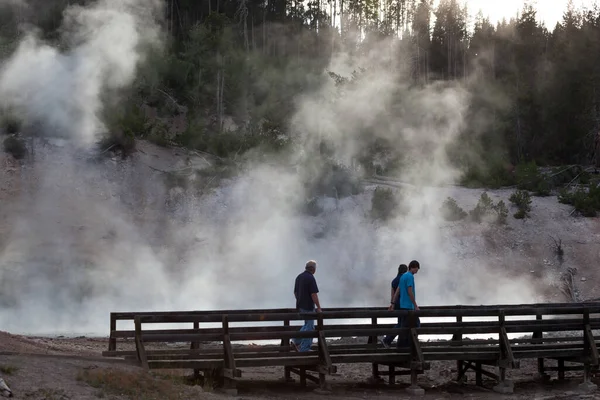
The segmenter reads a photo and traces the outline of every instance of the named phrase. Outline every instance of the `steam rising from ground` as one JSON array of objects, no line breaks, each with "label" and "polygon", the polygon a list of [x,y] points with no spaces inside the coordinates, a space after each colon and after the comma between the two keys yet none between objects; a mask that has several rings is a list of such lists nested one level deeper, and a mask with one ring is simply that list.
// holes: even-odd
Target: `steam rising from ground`
[{"label": "steam rising from ground", "polygon": [[[417,259],[423,264],[417,279],[417,298],[424,304],[528,302],[536,295],[527,281],[517,282],[489,269],[485,260],[460,261],[452,234],[443,229],[438,209],[448,193],[432,188],[408,185],[404,193],[411,212],[386,224],[372,224],[367,216],[373,187],[359,195],[341,199],[321,198],[326,213],[312,218],[298,212],[307,195],[302,183],[310,171],[306,160],[320,166],[315,144],[324,137],[332,143],[337,159],[350,163],[361,148],[360,132],[370,127],[406,151],[409,163],[401,172],[403,180],[433,185],[454,180],[458,174],[447,162],[445,148],[458,137],[470,99],[466,89],[456,86],[408,87],[398,69],[388,66],[402,54],[389,53],[389,43],[375,49],[366,59],[352,59],[340,54],[331,64],[342,74],[365,66],[367,74],[345,88],[342,97],[331,81],[317,93],[298,99],[298,111],[291,124],[300,150],[288,163],[261,164],[249,163],[242,174],[202,197],[193,191],[169,190],[163,175],[140,162],[139,154],[124,164],[110,162],[92,163],[75,147],[92,143],[103,126],[98,117],[103,93],[129,85],[143,54],[137,51],[141,43],[157,39],[157,30],[138,6],[148,6],[148,0],[123,2],[104,0],[89,8],[68,9],[65,32],[77,45],[64,54],[29,35],[0,73],[0,100],[18,108],[28,118],[40,120],[47,126],[74,139],[59,146],[37,149],[35,164],[24,170],[20,198],[8,206],[10,214],[0,253],[0,325],[6,330],[32,332],[106,332],[109,311],[121,310],[292,307],[292,281],[310,257],[318,261],[317,275],[323,307],[388,305],[389,284],[399,263]],[[390,109],[390,99],[401,92],[405,99],[401,109]]]},{"label": "steam rising from ground", "polygon": [[0,79],[0,105],[16,108],[27,121],[39,121],[55,135],[67,136],[83,145],[91,145],[104,130],[100,115],[102,108],[102,95],[125,87],[134,81],[136,69],[144,55],[140,47],[158,40],[158,28],[153,19],[160,5],[160,0],[100,0],[90,7],[72,6],[67,8],[63,15],[62,33],[64,42],[69,44],[69,50],[65,52],[41,41],[34,32],[27,33],[11,59],[2,68]]}]

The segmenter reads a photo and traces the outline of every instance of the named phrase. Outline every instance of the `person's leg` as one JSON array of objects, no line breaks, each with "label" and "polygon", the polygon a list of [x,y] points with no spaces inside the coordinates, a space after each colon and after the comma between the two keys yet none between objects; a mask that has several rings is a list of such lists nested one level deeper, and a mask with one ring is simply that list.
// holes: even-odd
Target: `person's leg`
[{"label": "person's leg", "polygon": [[[388,334],[390,335],[386,335],[383,339],[383,345],[387,347],[392,344],[393,340],[395,339],[397,335],[395,334]],[[394,327],[394,329],[397,329],[401,327],[402,321],[401,317],[398,317],[398,319],[397,323]]]},{"label": "person's leg", "polygon": [[[298,351],[309,351],[312,344],[312,338],[293,338],[292,341]],[[306,331],[310,331],[314,330],[314,320],[310,319],[311,320],[304,320],[304,324],[300,330],[301,332]],[[299,309],[298,311],[301,313],[305,313],[314,312],[314,310]]]},{"label": "person's leg", "polygon": [[[299,348],[301,344],[303,339],[301,338],[293,338],[291,341],[295,348],[295,350],[299,351]],[[305,331],[307,327],[307,319],[306,321],[305,319],[304,324],[301,328],[300,331]],[[310,312],[312,311],[305,310],[298,308],[297,310],[299,313]]]},{"label": "person's leg", "polygon": [[[313,340],[313,338],[304,338],[300,340],[299,345],[299,351],[303,352],[308,351],[310,350]],[[302,327],[300,331],[313,331],[314,329],[314,320],[310,319],[311,320],[305,320],[304,326]],[[307,312],[311,312],[309,311],[304,311]]]},{"label": "person's leg", "polygon": [[[409,347],[410,344],[409,337],[408,333],[402,333],[398,335],[397,347],[402,348]],[[400,317],[401,321],[400,326],[403,328],[407,328],[409,325],[409,319],[408,315],[406,316]]]}]

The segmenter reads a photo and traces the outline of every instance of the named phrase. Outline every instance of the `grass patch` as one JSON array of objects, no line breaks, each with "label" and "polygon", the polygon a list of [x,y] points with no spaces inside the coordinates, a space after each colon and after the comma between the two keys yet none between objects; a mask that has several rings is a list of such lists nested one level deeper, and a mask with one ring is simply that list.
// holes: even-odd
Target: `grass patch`
[{"label": "grass patch", "polygon": [[11,365],[0,365],[0,373],[3,375],[12,375],[18,372],[19,368]]},{"label": "grass patch", "polygon": [[78,374],[77,380],[85,383],[104,392],[116,395],[124,395],[133,400],[177,400],[189,398],[189,395],[182,393],[182,383],[177,383],[175,379],[159,376],[155,376],[151,374],[143,372],[131,372],[119,370],[97,368],[99,369],[83,370]]}]

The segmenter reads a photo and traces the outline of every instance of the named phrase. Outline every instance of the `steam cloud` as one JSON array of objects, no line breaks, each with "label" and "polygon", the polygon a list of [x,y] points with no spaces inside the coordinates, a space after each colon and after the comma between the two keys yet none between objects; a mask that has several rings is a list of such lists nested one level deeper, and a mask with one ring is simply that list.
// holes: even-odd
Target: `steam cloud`
[{"label": "steam cloud", "polygon": [[[136,67],[144,58],[139,45],[157,40],[159,33],[149,1],[103,1],[87,8],[67,8],[64,33],[76,45],[66,54],[45,44],[30,33],[0,72],[0,102],[17,108],[28,118],[39,120],[56,132],[68,134],[72,140],[59,147],[37,149],[35,163],[23,172],[20,198],[5,207],[7,229],[0,238],[0,326],[7,331],[37,333],[43,332],[106,333],[109,311],[280,307],[293,306],[292,284],[307,258],[318,260],[317,274],[323,307],[388,305],[389,282],[399,263],[417,259],[423,264],[417,279],[417,295],[422,304],[527,302],[537,296],[531,283],[506,277],[494,268],[507,260],[484,260],[469,256],[469,246],[460,242],[453,227],[442,222],[437,209],[452,190],[422,186],[453,182],[459,173],[448,164],[445,148],[456,139],[465,122],[464,115],[469,103],[469,91],[457,85],[412,88],[406,83],[402,67],[392,64],[403,54],[389,51],[389,42],[376,47],[363,59],[352,59],[342,53],[333,59],[330,69],[345,76],[363,66],[366,74],[347,86],[341,98],[330,79],[319,91],[298,99],[298,110],[291,123],[299,149],[292,160],[264,163],[248,162],[243,173],[207,195],[169,189],[161,174],[143,165],[139,153],[126,163],[90,164],[75,147],[92,143],[103,128],[99,116],[104,92],[127,86],[133,80]],[[326,213],[311,218],[298,211],[307,196],[302,183],[311,172],[307,159],[319,168],[319,157],[313,149],[322,138],[329,140],[339,161],[351,163],[361,149],[360,132],[369,127],[405,150],[408,165],[400,171],[410,212],[386,224],[372,224],[367,217],[373,186],[353,197],[320,199]],[[390,110],[390,99],[400,92],[406,100],[400,110]]]},{"label": "steam cloud", "polygon": [[62,29],[63,39],[72,47],[67,53],[42,42],[33,32],[27,34],[10,60],[3,66],[0,81],[0,105],[16,108],[26,120],[42,121],[46,130],[53,130],[55,135],[65,135],[83,145],[91,145],[104,128],[99,116],[102,108],[102,95],[108,91],[114,91],[125,87],[133,81],[138,64],[144,59],[140,48],[143,44],[156,42],[159,38],[158,26],[154,23],[153,16],[160,8],[160,0],[141,1],[137,0],[100,0],[90,7],[72,6],[65,9]]}]

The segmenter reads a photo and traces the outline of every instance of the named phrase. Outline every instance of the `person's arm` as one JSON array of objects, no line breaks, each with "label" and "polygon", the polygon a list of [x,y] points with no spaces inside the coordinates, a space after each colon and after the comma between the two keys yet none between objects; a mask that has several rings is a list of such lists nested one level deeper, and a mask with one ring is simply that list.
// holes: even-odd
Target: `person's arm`
[{"label": "person's arm", "polygon": [[319,300],[318,293],[313,293],[312,292],[311,297],[313,301],[316,306],[316,310],[317,312],[321,312],[321,308]]},{"label": "person's arm", "polygon": [[313,278],[310,285],[310,289],[311,297],[316,307],[316,312],[321,312],[321,308],[318,295],[319,291],[318,286],[315,279]]},{"label": "person's arm", "polygon": [[412,286],[409,286],[408,289],[408,295],[416,310],[418,311],[419,309],[418,305],[417,305]]},{"label": "person's arm", "polygon": [[394,305],[397,303],[400,293],[400,285],[399,285],[394,292],[392,296],[391,303],[389,307],[387,308],[391,311],[395,310],[394,309]]}]

